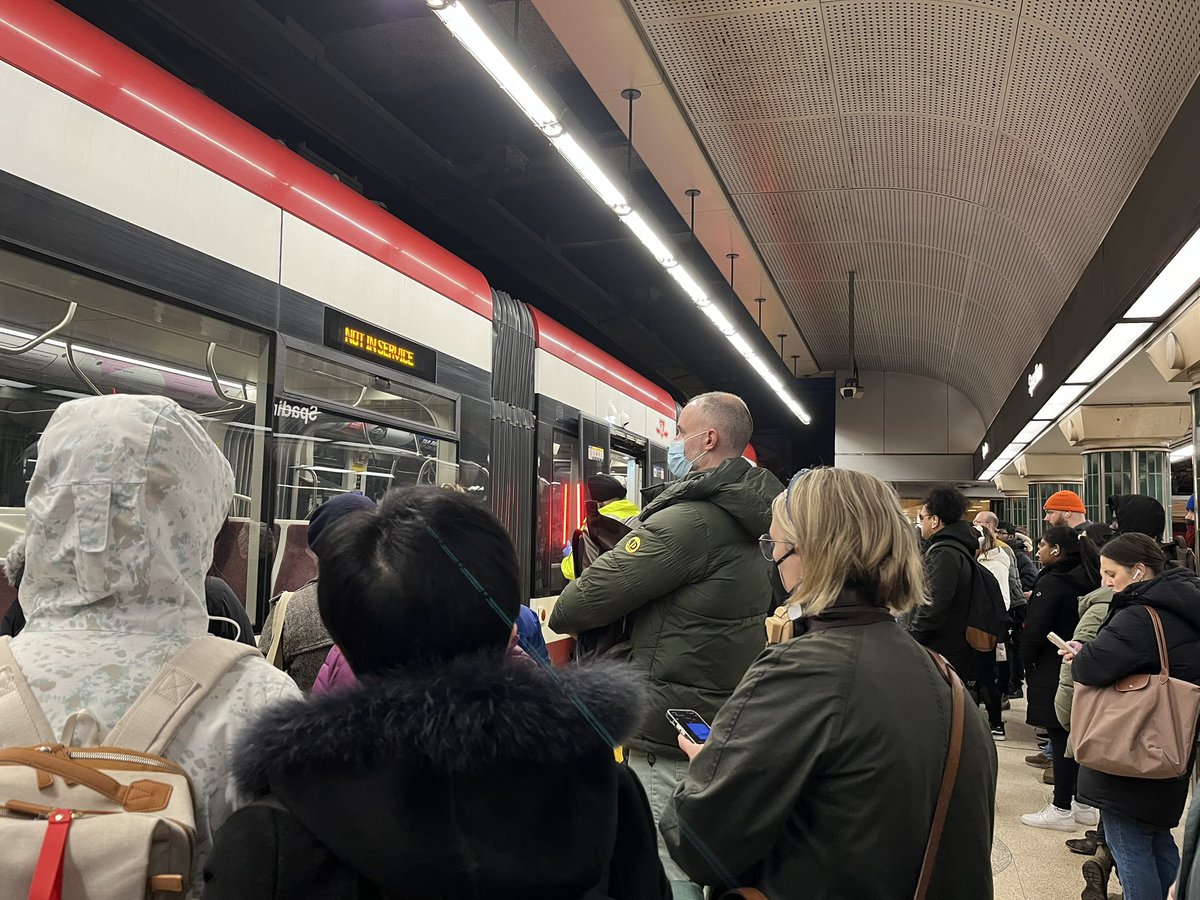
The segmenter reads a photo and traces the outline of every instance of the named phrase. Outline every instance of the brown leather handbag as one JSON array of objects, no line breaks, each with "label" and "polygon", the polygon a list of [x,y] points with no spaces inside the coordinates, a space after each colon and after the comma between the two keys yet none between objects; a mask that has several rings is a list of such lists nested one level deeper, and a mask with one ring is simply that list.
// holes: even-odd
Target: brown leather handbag
[{"label": "brown leather handbag", "polygon": [[1146,606],[1157,638],[1161,673],[1129,675],[1104,688],[1075,683],[1071,715],[1071,737],[1076,761],[1091,769],[1112,775],[1150,779],[1180,778],[1187,772],[1200,712],[1200,686],[1170,676],[1168,651],[1160,617],[1156,609]]},{"label": "brown leather handbag", "polygon": [[[946,761],[918,883],[914,895],[914,900],[924,900],[931,883],[939,846],[961,758],[964,725],[965,691],[961,680],[943,657],[925,647],[942,676],[951,687],[952,700],[950,730]],[[755,888],[740,888],[723,894],[721,900],[768,900],[765,894]]]}]

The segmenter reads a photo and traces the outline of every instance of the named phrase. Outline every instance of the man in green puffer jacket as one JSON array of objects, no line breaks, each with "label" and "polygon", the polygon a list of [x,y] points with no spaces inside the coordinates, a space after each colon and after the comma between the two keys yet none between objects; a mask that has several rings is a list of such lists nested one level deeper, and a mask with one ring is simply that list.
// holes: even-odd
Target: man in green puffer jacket
[{"label": "man in green puffer jacket", "polygon": [[[764,620],[774,605],[766,563],[756,540],[770,528],[771,502],[784,488],[770,472],[753,466],[741,457],[754,427],[744,401],[728,393],[710,393],[693,398],[680,415],[676,437],[669,450],[670,469],[679,478],[643,509],[640,524],[619,547],[602,555],[561,593],[548,623],[555,632],[576,634],[630,618],[629,641],[611,652],[626,655],[648,682],[648,715],[631,741],[628,762],[646,788],[656,823],[689,763],[677,746],[674,727],[665,719],[667,709],[693,709],[710,723],[765,644]],[[689,896],[688,881],[661,846],[660,855],[679,897]]]}]

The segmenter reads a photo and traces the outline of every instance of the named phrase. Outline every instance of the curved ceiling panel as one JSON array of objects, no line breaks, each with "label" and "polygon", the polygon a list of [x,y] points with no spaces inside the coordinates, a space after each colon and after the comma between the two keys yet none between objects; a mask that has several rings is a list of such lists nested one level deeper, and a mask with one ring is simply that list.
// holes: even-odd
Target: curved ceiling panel
[{"label": "curved ceiling panel", "polygon": [[857,270],[859,366],[875,365],[946,380],[974,401],[986,421],[997,412],[1105,234],[1200,71],[1200,3],[1190,0],[834,0],[786,3],[724,0],[628,0],[819,363],[826,370],[848,366],[846,271]]}]

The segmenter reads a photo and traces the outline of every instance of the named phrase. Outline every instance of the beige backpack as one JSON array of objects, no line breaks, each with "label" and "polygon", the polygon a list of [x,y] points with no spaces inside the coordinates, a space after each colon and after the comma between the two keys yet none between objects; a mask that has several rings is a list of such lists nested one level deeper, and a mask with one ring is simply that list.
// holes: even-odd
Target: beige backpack
[{"label": "beige backpack", "polygon": [[167,662],[101,744],[95,747],[62,746],[56,739],[9,647],[10,638],[0,639],[0,840],[4,861],[0,869],[0,897],[39,900],[121,900],[182,898],[189,888],[195,838],[195,819],[191,784],[183,769],[160,755],[195,708],[238,660],[258,653],[252,646],[209,636],[197,638]]}]

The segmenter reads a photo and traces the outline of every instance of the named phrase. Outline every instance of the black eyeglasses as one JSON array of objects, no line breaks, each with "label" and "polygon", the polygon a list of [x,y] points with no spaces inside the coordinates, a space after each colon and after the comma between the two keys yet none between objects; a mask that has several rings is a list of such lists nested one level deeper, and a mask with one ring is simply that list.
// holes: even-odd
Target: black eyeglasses
[{"label": "black eyeglasses", "polygon": [[[758,540],[759,547],[764,559],[770,562],[778,564],[795,552],[795,543],[788,541],[777,541],[771,538],[769,534],[763,534]],[[776,561],[774,556],[774,549],[777,544],[785,546],[789,548],[788,553]]]}]

